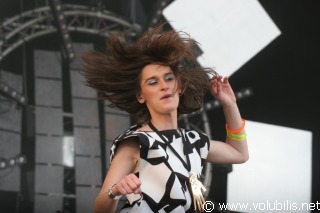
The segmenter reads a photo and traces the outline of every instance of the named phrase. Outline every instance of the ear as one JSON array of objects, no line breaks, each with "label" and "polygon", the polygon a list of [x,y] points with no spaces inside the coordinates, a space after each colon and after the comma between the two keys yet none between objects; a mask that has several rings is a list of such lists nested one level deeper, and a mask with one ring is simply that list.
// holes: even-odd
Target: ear
[{"label": "ear", "polygon": [[145,100],[141,94],[137,94],[137,98],[138,102],[142,104],[145,103]]}]

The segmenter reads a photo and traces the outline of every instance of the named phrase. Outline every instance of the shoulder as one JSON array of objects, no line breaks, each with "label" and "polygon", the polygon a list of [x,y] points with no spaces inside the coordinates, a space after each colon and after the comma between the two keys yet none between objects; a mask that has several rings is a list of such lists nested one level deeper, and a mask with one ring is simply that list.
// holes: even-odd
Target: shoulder
[{"label": "shoulder", "polygon": [[150,135],[145,132],[139,130],[141,126],[137,125],[133,125],[128,129],[126,130],[117,137],[115,139],[112,144],[110,151],[110,162],[111,162],[119,148],[120,147],[127,146],[132,147],[132,146],[140,148],[139,146],[148,146],[150,139]]},{"label": "shoulder", "polygon": [[134,125],[130,127],[130,128],[126,130],[117,137],[115,139],[112,144],[110,151],[110,162],[111,162],[120,146],[123,147],[127,147],[128,145],[128,148],[136,146],[136,144],[139,144],[137,136],[136,131],[139,127],[138,125]]},{"label": "shoulder", "polygon": [[114,144],[115,144],[128,138],[132,137],[136,137],[137,135],[136,133],[138,128],[140,127],[138,125],[134,125],[132,126],[128,129],[123,132],[117,137],[115,139],[113,143]]},{"label": "shoulder", "polygon": [[130,137],[125,139],[118,145],[116,151],[115,149],[111,159],[109,160],[112,160],[116,158],[116,157],[120,158],[133,159],[137,159],[139,158],[140,150],[138,139],[135,137]]}]

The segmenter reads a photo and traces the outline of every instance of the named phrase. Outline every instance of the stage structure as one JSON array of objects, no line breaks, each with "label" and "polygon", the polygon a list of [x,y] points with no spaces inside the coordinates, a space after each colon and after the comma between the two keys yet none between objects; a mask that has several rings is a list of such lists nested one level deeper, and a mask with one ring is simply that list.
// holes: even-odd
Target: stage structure
[{"label": "stage structure", "polygon": [[[21,107],[17,108],[18,112],[12,115],[16,110],[3,110],[1,131],[7,132],[15,137],[0,137],[4,153],[0,156],[1,160],[1,174],[7,175],[1,181],[2,195],[9,197],[9,193],[14,192],[14,200],[11,204],[7,204],[1,209],[9,209],[20,213],[26,209],[16,209],[16,206],[31,207],[32,212],[55,212],[59,211],[84,212],[91,212],[94,198],[101,186],[106,170],[108,152],[105,147],[111,147],[112,125],[124,128],[131,126],[129,116],[104,110],[95,98],[96,94],[83,84],[83,77],[79,73],[82,67],[80,53],[93,48],[92,44],[73,43],[68,32],[85,34],[104,38],[109,37],[112,32],[123,32],[135,39],[141,32],[141,27],[137,24],[124,19],[109,11],[105,10],[94,11],[91,7],[78,5],[60,5],[56,1],[57,5],[46,6],[23,12],[11,18],[6,19],[0,26],[0,62],[12,52],[25,43],[49,34],[58,33],[60,37],[65,39],[60,52],[41,50],[34,50],[34,79],[34,103],[27,102],[28,98],[26,92],[21,88],[17,92],[9,77],[1,76],[1,93],[8,104],[9,109],[13,109],[15,101],[20,106],[33,109],[27,119],[31,117],[31,121],[27,121],[28,125],[33,125],[33,154],[20,155],[23,141],[21,134]],[[27,158],[31,156],[27,163],[35,169],[27,174],[20,174],[20,168]],[[70,98],[72,107],[71,112],[64,112],[64,97],[67,93]],[[16,123],[15,130],[11,130],[6,119]],[[102,123],[105,129],[104,122],[108,126],[106,133],[99,128]],[[26,79],[21,77],[19,85],[26,85]],[[64,22],[57,24],[57,18],[64,16]],[[66,131],[65,126],[70,126],[71,121],[72,131]],[[67,92],[64,84],[71,85]],[[24,199],[24,203],[21,203],[20,193]],[[62,64],[66,59],[68,66]],[[18,121],[13,120],[12,117],[17,117]],[[53,13],[60,12],[60,16]],[[1,106],[5,108],[3,100]],[[69,71],[66,76],[65,70]],[[12,147],[12,151],[7,150]],[[120,131],[119,127],[116,131]]]},{"label": "stage structure", "polygon": [[[24,12],[6,20],[1,24],[0,29],[1,36],[0,39],[0,61],[12,51],[24,43],[39,37],[57,32],[57,28],[53,24],[53,15],[50,6],[45,6]],[[128,22],[115,14],[108,11],[92,11],[89,6],[73,5],[62,5],[63,13],[65,17],[65,23],[69,32],[75,32],[95,35],[98,36],[106,37],[110,36],[110,33],[114,31],[120,31],[132,36],[135,36],[140,33],[141,27],[137,24]]]},{"label": "stage structure", "polygon": [[[143,27],[135,22],[135,12],[136,1],[131,1],[131,8],[130,21],[107,10],[94,10],[89,6],[65,4],[55,0],[51,0],[51,4],[21,13],[4,21],[0,26],[0,62],[12,52],[27,42],[47,35],[57,33],[62,39],[62,48],[61,52],[34,49],[34,69],[33,77],[34,103],[29,102],[25,91],[19,91],[19,103],[22,107],[33,108],[32,114],[33,118],[30,124],[34,125],[33,139],[34,154],[28,157],[28,152],[24,159],[33,159],[26,162],[35,170],[29,174],[15,173],[16,182],[13,190],[19,193],[20,184],[19,177],[22,184],[22,189],[33,187],[26,192],[21,191],[26,201],[31,203],[34,212],[53,212],[66,210],[72,212],[85,213],[91,211],[94,199],[100,188],[109,164],[109,151],[114,138],[132,124],[129,115],[110,108],[95,99],[96,93],[84,85],[84,79],[80,73],[83,64],[79,54],[94,47],[92,43],[73,43],[69,33],[85,34],[105,38],[110,36],[112,32],[123,32],[136,40],[143,31],[148,30],[162,18],[162,11],[167,5],[169,1],[161,0],[155,1],[153,9],[150,13],[151,18]],[[187,128],[195,128],[211,136],[207,112],[220,106],[216,100],[205,105],[199,112],[183,116],[178,121]],[[211,178],[211,165],[207,164],[203,174],[205,187],[210,190]],[[19,138],[21,130],[14,132],[17,149],[14,154],[19,154],[21,144],[24,140]],[[249,88],[237,93],[238,100],[253,94]],[[64,111],[65,97],[70,101],[71,108],[68,112]],[[8,82],[1,82],[1,89],[6,93]],[[21,85],[26,85],[26,79],[22,79]],[[8,161],[2,160],[0,166]],[[26,176],[29,181],[22,181]],[[2,190],[7,190],[3,185]],[[31,116],[25,116],[26,120]],[[123,198],[120,202],[126,202]],[[0,131],[4,131],[4,126]]]}]

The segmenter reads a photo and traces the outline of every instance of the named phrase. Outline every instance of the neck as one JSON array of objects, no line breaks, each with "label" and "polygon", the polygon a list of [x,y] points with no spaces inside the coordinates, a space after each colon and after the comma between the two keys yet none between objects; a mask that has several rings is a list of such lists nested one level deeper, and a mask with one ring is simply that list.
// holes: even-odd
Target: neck
[{"label": "neck", "polygon": [[156,119],[154,118],[151,119],[152,124],[154,125],[156,129],[160,131],[165,130],[172,129],[176,129],[178,128],[177,121],[177,116],[165,116],[163,117],[157,117]]}]

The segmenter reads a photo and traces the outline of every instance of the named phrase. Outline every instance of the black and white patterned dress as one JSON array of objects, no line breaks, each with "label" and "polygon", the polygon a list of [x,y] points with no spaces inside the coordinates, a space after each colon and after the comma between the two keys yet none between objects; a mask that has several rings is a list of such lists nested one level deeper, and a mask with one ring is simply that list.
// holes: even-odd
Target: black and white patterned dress
[{"label": "black and white patterned dress", "polygon": [[[140,195],[131,194],[127,196],[128,203],[122,208],[121,212],[155,212],[164,213],[169,212],[173,213],[194,212],[193,201],[189,184],[189,179],[190,173],[200,176],[207,157],[210,143],[208,138],[205,134],[192,130],[187,130],[181,129],[181,131],[173,130],[158,131],[168,141],[163,141],[156,132],[147,131],[147,132],[137,130],[138,126],[133,126],[118,137],[115,140],[111,148],[110,157],[111,162],[120,143],[130,137],[138,137],[140,145],[140,170],[138,175],[142,183],[141,188],[144,200],[140,200]],[[186,138],[182,140],[181,134]]]}]

